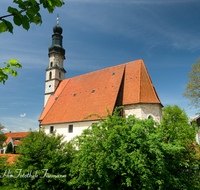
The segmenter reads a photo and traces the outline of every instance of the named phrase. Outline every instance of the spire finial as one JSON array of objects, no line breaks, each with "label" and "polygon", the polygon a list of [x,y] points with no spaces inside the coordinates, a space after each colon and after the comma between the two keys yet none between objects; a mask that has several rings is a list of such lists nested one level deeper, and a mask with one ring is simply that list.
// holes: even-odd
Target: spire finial
[{"label": "spire finial", "polygon": [[57,25],[59,25],[59,14],[57,14]]}]

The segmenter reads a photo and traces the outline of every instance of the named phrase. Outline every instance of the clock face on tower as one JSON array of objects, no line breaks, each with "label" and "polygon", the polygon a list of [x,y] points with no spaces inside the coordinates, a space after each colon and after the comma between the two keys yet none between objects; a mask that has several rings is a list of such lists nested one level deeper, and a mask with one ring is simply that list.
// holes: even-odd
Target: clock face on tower
[{"label": "clock face on tower", "polygon": [[50,83],[49,82],[48,88],[51,89],[52,88],[52,84]]}]

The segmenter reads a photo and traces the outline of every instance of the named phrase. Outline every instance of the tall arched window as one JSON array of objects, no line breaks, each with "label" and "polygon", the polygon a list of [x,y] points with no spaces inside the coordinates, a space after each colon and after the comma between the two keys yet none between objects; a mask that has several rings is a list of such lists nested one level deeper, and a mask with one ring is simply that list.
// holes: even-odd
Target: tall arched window
[{"label": "tall arched window", "polygon": [[61,80],[61,72],[59,72],[59,77]]},{"label": "tall arched window", "polygon": [[53,67],[53,62],[50,62],[50,67]]},{"label": "tall arched window", "polygon": [[49,81],[52,77],[52,73],[50,71],[49,76]]}]

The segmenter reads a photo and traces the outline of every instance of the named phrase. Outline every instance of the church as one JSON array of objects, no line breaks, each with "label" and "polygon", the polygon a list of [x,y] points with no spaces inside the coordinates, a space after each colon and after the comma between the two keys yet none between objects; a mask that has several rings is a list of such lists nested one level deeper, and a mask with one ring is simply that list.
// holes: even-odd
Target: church
[{"label": "church", "polygon": [[103,116],[107,115],[106,109],[107,107],[112,115],[115,107],[123,106],[121,115],[125,117],[129,115],[134,115],[141,119],[148,119],[153,118],[155,121],[160,122],[162,118],[162,107],[163,107],[154,87],[143,60],[137,60],[96,71],[70,78],[65,79],[65,70],[63,64],[65,57],[65,50],[62,45],[62,29],[57,22],[57,25],[53,27],[52,44],[49,48],[49,63],[46,72],[44,107],[43,111],[39,119],[40,124],[40,128],[43,128],[47,134],[51,133],[56,129],[56,133],[63,134],[66,140],[68,141],[77,135],[80,135],[84,129],[88,128],[91,124],[99,121],[99,118],[95,116],[85,119],[84,118],[89,115],[94,113]]}]

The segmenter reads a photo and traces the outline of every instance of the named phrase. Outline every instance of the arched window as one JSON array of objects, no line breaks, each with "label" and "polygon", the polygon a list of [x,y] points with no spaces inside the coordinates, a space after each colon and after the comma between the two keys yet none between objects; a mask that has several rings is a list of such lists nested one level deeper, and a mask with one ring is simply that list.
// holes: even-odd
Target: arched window
[{"label": "arched window", "polygon": [[50,71],[49,76],[49,81],[52,77],[52,73]]},{"label": "arched window", "polygon": [[147,119],[151,119],[151,117],[154,121],[155,120],[154,116],[151,114],[150,113],[147,117]]},{"label": "arched window", "polygon": [[61,80],[61,72],[59,72],[59,77]]},{"label": "arched window", "polygon": [[53,62],[50,62],[50,67],[53,67]]}]

